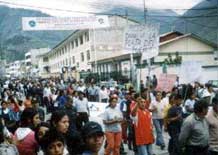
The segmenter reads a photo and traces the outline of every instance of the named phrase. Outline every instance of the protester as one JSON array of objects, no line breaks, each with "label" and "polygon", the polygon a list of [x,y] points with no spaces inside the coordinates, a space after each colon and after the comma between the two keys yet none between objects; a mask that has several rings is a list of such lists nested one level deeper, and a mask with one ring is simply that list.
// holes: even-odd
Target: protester
[{"label": "protester", "polygon": [[43,155],[43,151],[42,151],[40,146],[41,142],[42,139],[46,132],[48,132],[50,128],[50,124],[45,122],[42,122],[36,127],[35,132],[35,139],[39,145],[38,146],[37,151],[37,155]]},{"label": "protester", "polygon": [[207,123],[208,121],[209,129],[209,152],[210,154],[208,155],[218,155],[218,98],[213,98],[212,101],[212,109],[210,109],[206,117]]},{"label": "protester", "polygon": [[25,108],[32,108],[32,104],[31,99],[32,101],[32,97],[33,96],[29,95],[25,97],[27,98],[26,99],[23,104]]},{"label": "protester", "polygon": [[102,146],[104,139],[104,133],[101,126],[98,123],[94,122],[89,122],[84,125],[82,129],[82,133],[83,139],[85,143],[85,151],[81,154],[84,155],[98,155],[98,153],[100,149]]},{"label": "protester", "polygon": [[77,112],[77,126],[78,130],[80,130],[84,124],[88,122],[89,120],[89,110],[88,101],[86,97],[84,97],[85,94],[84,93],[80,91],[79,94],[79,96],[77,100],[75,100],[75,105]]},{"label": "protester", "polygon": [[50,123],[52,124],[50,124],[52,129],[56,130],[58,132],[63,133],[61,134],[66,135],[68,131],[69,125],[69,118],[65,111],[64,110],[61,110],[53,112],[51,118]]},{"label": "protester", "polygon": [[46,132],[41,141],[41,145],[40,143],[42,149],[44,153],[44,155],[64,155],[65,141],[64,137],[61,133],[56,131],[57,130],[51,130],[47,132]]},{"label": "protester", "polygon": [[2,119],[0,119],[0,154],[3,155],[19,155],[17,148],[14,144],[11,143],[11,135],[7,129],[4,125],[2,121]]},{"label": "protester", "polygon": [[32,108],[27,108],[22,112],[20,122],[20,126],[15,132],[14,138],[13,138],[16,145],[18,149],[19,153],[19,155],[36,155],[36,151],[38,146],[36,141],[35,138],[35,134],[33,130],[32,130],[37,123],[37,122],[40,123],[39,118],[38,120],[34,118],[38,115],[37,111]]},{"label": "protester", "polygon": [[207,101],[202,99],[202,100],[197,101],[194,106],[194,113],[190,115],[185,119],[183,124],[181,130],[179,137],[180,148],[185,148],[185,151],[184,151],[186,155],[207,155],[208,151],[209,141],[209,132],[208,125],[206,121],[205,116],[207,115],[208,109],[208,103]]},{"label": "protester", "polygon": [[108,102],[108,98],[109,98],[108,92],[105,86],[102,86],[99,92],[99,96],[100,102],[107,103]]},{"label": "protester", "polygon": [[174,96],[173,104],[172,105],[169,109],[167,115],[167,130],[169,134],[170,137],[168,147],[168,151],[170,155],[178,155],[180,152],[179,143],[178,141],[181,127],[182,123],[182,107],[180,106],[182,103],[182,96],[178,94]]},{"label": "protester", "polygon": [[119,155],[120,153],[120,147],[122,139],[121,128],[121,124],[123,120],[123,117],[121,111],[117,108],[116,107],[118,99],[117,95],[112,95],[109,100],[109,106],[104,113],[103,122],[105,126],[105,132],[107,143],[107,145],[105,149],[105,155],[111,155],[111,153],[114,155]]},{"label": "protester", "polygon": [[156,132],[156,144],[158,147],[159,145],[162,150],[165,148],[165,145],[163,137],[163,122],[164,124],[163,115],[163,111],[165,106],[162,101],[162,96],[161,92],[157,92],[156,94],[156,98],[155,101],[151,102],[150,108],[149,109],[152,113],[152,117]]},{"label": "protester", "polygon": [[69,129],[72,130],[76,130],[77,128],[76,124],[77,116],[77,111],[75,107],[73,105],[73,101],[72,97],[68,96],[67,97],[66,99],[67,101],[65,105],[65,111],[69,118]]},{"label": "protester", "polygon": [[188,97],[186,101],[185,100],[184,109],[184,117],[185,117],[189,116],[192,112],[193,114],[194,109],[194,105],[196,101],[196,97],[194,93],[195,92],[191,92]]},{"label": "protester", "polygon": [[137,100],[137,101],[131,112],[131,115],[134,122],[135,132],[135,136],[138,153],[140,155],[153,155],[152,146],[152,145],[154,142],[153,129],[152,122],[152,118],[150,112],[146,108],[146,104],[144,99],[140,97]]},{"label": "protester", "polygon": [[35,110],[39,113],[39,117],[41,121],[44,121],[45,119],[45,114],[44,109],[42,109],[39,105],[39,101],[35,98],[33,98],[32,101],[32,105]]}]

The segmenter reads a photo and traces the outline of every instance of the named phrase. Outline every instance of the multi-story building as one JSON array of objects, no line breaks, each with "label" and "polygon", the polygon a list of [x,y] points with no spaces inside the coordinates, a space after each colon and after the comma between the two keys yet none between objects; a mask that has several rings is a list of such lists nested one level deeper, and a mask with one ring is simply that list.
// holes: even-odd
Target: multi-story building
[{"label": "multi-story building", "polygon": [[51,49],[47,48],[40,48],[38,49],[31,49],[29,52],[25,53],[25,59],[26,71],[28,74],[30,73],[37,74],[35,73],[39,71],[39,69],[38,69],[41,64],[39,64],[40,62],[40,56],[46,53]]},{"label": "multi-story building", "polygon": [[8,64],[7,65],[6,70],[6,74],[10,77],[20,77],[24,75],[25,70],[24,65],[25,67],[25,61],[23,60],[19,60],[12,62]]},{"label": "multi-story building", "polygon": [[[48,67],[51,75],[54,74],[59,74],[71,69],[72,70],[76,70],[80,72],[94,71],[95,73],[97,70],[97,64],[98,60],[106,58],[113,56],[117,56],[122,55],[122,40],[124,27],[127,23],[131,24],[135,24],[135,21],[128,21],[124,18],[119,16],[109,16],[110,27],[101,29],[92,29],[80,30],[74,31],[71,35],[61,42],[56,46],[49,52],[43,57],[48,57]],[[94,64],[90,62],[95,62]]]},{"label": "multi-story building", "polygon": [[[140,63],[141,54],[139,53],[133,54],[131,62],[130,59],[131,57],[129,53],[124,53],[122,46],[123,44],[124,27],[129,24],[138,24],[137,22],[123,18],[125,17],[117,16],[110,16],[109,19],[110,27],[101,29],[90,29],[74,31],[71,35],[57,45],[42,57],[46,61],[43,70],[52,75],[58,75],[64,72],[74,70],[85,73],[90,71],[99,73],[102,75],[106,75],[112,72],[119,72],[126,77],[131,78],[130,73],[135,74],[132,78],[138,76],[137,67],[131,67],[131,63],[135,65]],[[151,60],[152,64],[150,70],[152,74],[160,75],[162,72],[162,67],[159,63],[169,58],[170,54],[174,58],[176,54],[182,57],[182,61],[192,60],[193,61],[202,61],[203,74],[205,73],[209,75],[211,79],[217,78],[217,69],[218,65],[215,57],[216,57],[217,46],[207,41],[192,34],[184,34],[177,32],[169,32],[160,36],[159,55]],[[168,65],[168,73],[171,73],[179,75],[179,64],[175,65]],[[141,79],[145,79],[148,74],[148,68],[144,67],[141,71]]]}]

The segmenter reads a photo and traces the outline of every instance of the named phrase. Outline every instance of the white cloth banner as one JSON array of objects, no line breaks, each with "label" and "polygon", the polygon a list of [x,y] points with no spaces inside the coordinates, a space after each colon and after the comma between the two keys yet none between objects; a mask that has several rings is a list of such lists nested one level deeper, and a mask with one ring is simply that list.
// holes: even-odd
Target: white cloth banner
[{"label": "white cloth banner", "polygon": [[70,17],[22,17],[22,26],[23,30],[29,31],[42,30],[72,30],[81,29],[98,28],[102,28],[109,27],[109,21],[108,16],[107,16],[101,15],[103,16],[90,16]]},{"label": "white cloth banner", "polygon": [[201,80],[202,70],[202,68],[201,61],[186,61],[182,62],[182,63],[180,71],[180,78],[183,79],[184,84],[185,83],[189,83]]},{"label": "white cloth banner", "polygon": [[144,25],[130,25],[126,27],[124,34],[124,51],[136,53],[143,53],[143,57],[144,59],[148,59],[158,55],[159,49],[159,25],[155,24],[148,24]]}]

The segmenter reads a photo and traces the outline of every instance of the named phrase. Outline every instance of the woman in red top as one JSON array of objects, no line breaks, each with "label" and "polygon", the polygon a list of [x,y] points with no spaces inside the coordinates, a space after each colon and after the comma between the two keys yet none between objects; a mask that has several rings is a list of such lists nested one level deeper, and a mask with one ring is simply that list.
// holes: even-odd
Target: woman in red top
[{"label": "woman in red top", "polygon": [[138,97],[135,106],[132,108],[131,115],[132,118],[134,123],[135,134],[135,138],[138,151],[138,154],[143,155],[152,155],[152,145],[154,142],[153,130],[151,114],[150,113],[146,108],[146,103],[144,99],[140,97]]}]

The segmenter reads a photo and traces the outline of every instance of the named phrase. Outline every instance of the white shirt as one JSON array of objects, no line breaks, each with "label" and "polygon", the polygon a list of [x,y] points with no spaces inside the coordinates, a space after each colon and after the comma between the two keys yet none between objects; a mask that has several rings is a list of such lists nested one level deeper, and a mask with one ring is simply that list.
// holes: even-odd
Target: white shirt
[{"label": "white shirt", "polygon": [[155,109],[156,107],[157,110],[152,112],[152,118],[155,119],[163,119],[164,115],[163,117],[164,113],[164,109],[166,105],[163,101],[162,99],[160,102],[159,102],[155,100],[156,101],[151,102],[150,108],[148,109]]},{"label": "white shirt", "polygon": [[52,94],[50,88],[49,87],[45,87],[43,91],[43,97],[48,97]]},{"label": "white shirt", "polygon": [[100,90],[99,92],[99,96],[101,102],[101,99],[108,99],[109,97],[107,90],[106,89],[104,90]]},{"label": "white shirt", "polygon": [[190,109],[194,109],[195,100],[188,99],[185,101],[185,105],[183,106],[185,106],[184,111],[184,113],[191,113],[186,110],[186,106],[190,108]]},{"label": "white shirt", "polygon": [[87,98],[83,98],[83,100],[80,100],[79,98],[75,100],[75,105],[77,112],[87,112],[88,114],[89,110],[88,112],[89,107],[88,106],[88,102]]}]

